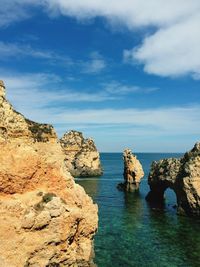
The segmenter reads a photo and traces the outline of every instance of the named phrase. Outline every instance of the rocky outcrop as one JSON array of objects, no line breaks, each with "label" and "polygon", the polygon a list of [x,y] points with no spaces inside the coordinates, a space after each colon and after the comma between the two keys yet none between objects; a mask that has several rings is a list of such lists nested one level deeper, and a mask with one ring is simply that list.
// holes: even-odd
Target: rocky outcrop
[{"label": "rocky outcrop", "polygon": [[171,188],[175,192],[177,199],[178,212],[186,214],[192,216],[200,216],[200,143],[196,143],[193,149],[185,154],[182,158],[178,159],[174,158],[166,159],[161,160],[157,162],[153,162],[151,168],[148,180],[151,189],[149,193],[146,198],[148,201],[153,202],[158,204],[164,202],[164,193],[167,188]]},{"label": "rocky outcrop", "polygon": [[130,149],[126,149],[123,154],[124,166],[124,183],[120,183],[118,186],[119,189],[122,189],[126,191],[134,191],[139,190],[139,186],[142,178],[144,176],[144,172],[142,166],[140,162],[135,155],[133,155]]},{"label": "rocky outcrop", "polygon": [[65,162],[67,167],[71,174],[75,177],[85,177],[98,176],[102,175],[102,168],[101,166],[99,152],[98,152],[93,140],[91,139],[84,139],[84,138],[81,132],[75,131],[72,130],[67,133],[64,134],[64,135],[60,140],[61,145],[65,154]]},{"label": "rocky outcrop", "polygon": [[10,266],[11,267],[28,266],[32,267],[59,266],[91,266],[92,250],[92,240],[97,229],[97,206],[93,204],[91,198],[87,196],[83,188],[76,184],[70,174],[67,170],[64,161],[64,154],[60,145],[57,139],[56,133],[51,125],[39,124],[26,119],[23,115],[15,111],[5,97],[5,88],[3,82],[0,82],[0,192],[0,267]]}]

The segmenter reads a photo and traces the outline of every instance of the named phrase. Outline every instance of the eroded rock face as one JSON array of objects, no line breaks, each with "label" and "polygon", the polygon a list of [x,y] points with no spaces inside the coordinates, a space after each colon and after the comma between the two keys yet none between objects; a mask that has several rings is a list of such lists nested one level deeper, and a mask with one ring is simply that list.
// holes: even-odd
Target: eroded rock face
[{"label": "eroded rock face", "polygon": [[84,139],[84,138],[81,132],[75,131],[71,131],[69,132],[64,134],[64,135],[60,140],[61,145],[65,154],[65,162],[67,167],[71,174],[75,177],[83,177],[98,176],[102,175],[102,168],[101,166],[99,152],[98,152],[93,140],[91,139]]},{"label": "eroded rock face", "polygon": [[22,115],[14,110],[10,104],[5,98],[5,88],[2,82],[0,82],[0,241],[0,266],[3,267],[7,266],[11,267],[28,266],[34,267],[57,266],[92,266],[91,258],[93,251],[93,244],[92,240],[97,228],[98,217],[97,214],[97,206],[93,204],[91,199],[79,185],[75,184],[73,178],[67,170],[64,161],[65,156],[52,126],[48,125],[38,124],[28,120]]},{"label": "eroded rock face", "polygon": [[119,184],[117,188],[122,189],[126,191],[135,191],[139,189],[139,187],[142,177],[144,176],[144,172],[142,166],[140,162],[135,155],[133,155],[130,149],[126,149],[123,154],[124,166],[124,183]]},{"label": "eroded rock face", "polygon": [[161,160],[157,162],[152,163],[151,169],[148,180],[149,185],[151,190],[147,196],[147,200],[153,202],[158,203],[162,203],[164,199],[164,193],[167,188],[171,188],[175,193],[177,198],[178,212],[183,213],[189,215],[200,216],[200,143],[196,143],[194,147],[191,151],[185,153],[183,157],[179,159],[174,158]]},{"label": "eroded rock face", "polygon": [[57,137],[55,132],[52,126],[47,124],[41,124],[31,121],[27,119],[21,114],[14,110],[10,103],[6,100],[5,95],[5,88],[3,83],[1,80],[0,87],[0,141],[5,141],[13,139],[12,140],[12,141],[22,139],[25,141],[27,141],[44,142],[54,140],[52,141],[57,142]]}]

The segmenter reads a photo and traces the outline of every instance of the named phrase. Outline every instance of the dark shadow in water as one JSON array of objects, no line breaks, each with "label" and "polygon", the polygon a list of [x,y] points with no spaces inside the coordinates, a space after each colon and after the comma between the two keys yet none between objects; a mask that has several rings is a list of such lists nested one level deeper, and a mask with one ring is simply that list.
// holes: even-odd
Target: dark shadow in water
[{"label": "dark shadow in water", "polygon": [[148,200],[147,204],[151,211],[152,210],[160,212],[163,212],[165,209],[165,202],[164,200],[161,202],[151,201],[150,203]]},{"label": "dark shadow in water", "polygon": [[99,177],[92,177],[88,178],[77,178],[76,181],[79,184],[84,188],[87,194],[91,196],[94,201],[95,201],[98,196],[99,191],[99,187],[100,179]]},{"label": "dark shadow in water", "polygon": [[123,220],[127,227],[128,228],[133,229],[135,225],[136,227],[138,223],[139,220],[140,222],[143,213],[142,202],[141,196],[139,191],[135,191],[137,192],[123,192],[124,196],[124,201]]},{"label": "dark shadow in water", "polygon": [[150,209],[161,213],[167,211],[165,210],[170,210],[177,211],[177,198],[175,192],[171,189],[169,188],[165,191],[164,196],[164,197],[162,201],[147,201],[147,204]]},{"label": "dark shadow in water", "polygon": [[129,214],[133,214],[133,213],[135,214],[140,213],[142,206],[141,195],[139,191],[135,191],[137,192],[123,192],[124,198],[124,203],[125,211],[129,213]]}]

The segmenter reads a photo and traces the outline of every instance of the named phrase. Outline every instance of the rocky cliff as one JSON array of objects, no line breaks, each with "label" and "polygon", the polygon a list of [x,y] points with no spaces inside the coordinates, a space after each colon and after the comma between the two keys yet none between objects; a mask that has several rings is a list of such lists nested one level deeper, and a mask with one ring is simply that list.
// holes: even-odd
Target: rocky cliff
[{"label": "rocky cliff", "polygon": [[186,214],[192,216],[200,216],[200,143],[197,143],[191,151],[185,153],[183,157],[179,159],[174,158],[166,159],[161,160],[157,162],[153,162],[151,168],[148,180],[151,189],[149,193],[146,197],[148,201],[156,203],[162,203],[164,200],[164,193],[167,188],[171,188],[175,193],[177,198],[178,212]]},{"label": "rocky cliff", "polygon": [[64,161],[64,154],[60,145],[57,139],[56,133],[51,125],[43,124],[39,124],[26,119],[23,115],[15,111],[5,97],[5,87],[1,80],[0,85],[0,203],[0,267],[14,267],[77,266],[92,266],[92,240],[97,229],[97,206],[93,204],[91,199],[79,185],[75,184],[73,178],[66,169]]},{"label": "rocky cliff", "polygon": [[122,189],[126,191],[135,191],[139,189],[139,187],[142,177],[144,176],[144,172],[142,166],[140,162],[135,155],[133,155],[130,149],[126,149],[123,154],[124,166],[124,183],[120,183],[118,186],[119,189]]},{"label": "rocky cliff", "polygon": [[71,131],[69,132],[64,134],[64,135],[60,140],[61,145],[65,154],[65,162],[67,167],[71,174],[75,177],[83,177],[98,176],[102,175],[102,168],[101,166],[99,152],[98,152],[93,140],[91,139],[85,139],[82,134],[81,132],[75,131]]}]

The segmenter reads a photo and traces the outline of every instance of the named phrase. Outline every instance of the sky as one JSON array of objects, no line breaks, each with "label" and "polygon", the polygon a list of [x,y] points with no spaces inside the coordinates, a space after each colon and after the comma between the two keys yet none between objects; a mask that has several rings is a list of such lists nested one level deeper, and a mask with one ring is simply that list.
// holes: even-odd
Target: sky
[{"label": "sky", "polygon": [[34,121],[53,124],[60,138],[67,131],[73,129],[84,132],[85,137],[93,137],[100,152],[121,152],[127,147],[136,152],[183,152],[192,148],[195,142],[200,141],[200,0],[194,0],[125,0],[121,1],[109,0],[1,0],[0,21],[0,79],[4,80],[7,90],[7,97],[16,109]]}]

